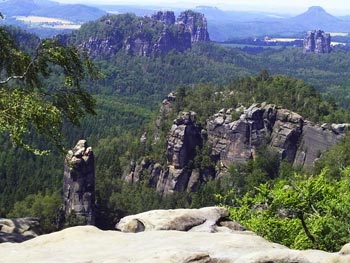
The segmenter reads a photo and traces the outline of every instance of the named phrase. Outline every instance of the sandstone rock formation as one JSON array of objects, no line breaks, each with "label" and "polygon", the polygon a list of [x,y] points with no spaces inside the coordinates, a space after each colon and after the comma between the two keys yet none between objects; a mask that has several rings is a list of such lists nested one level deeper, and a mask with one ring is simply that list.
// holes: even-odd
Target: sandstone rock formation
[{"label": "sandstone rock formation", "polygon": [[156,14],[152,15],[152,19],[156,20],[161,21],[168,25],[172,25],[175,24],[175,16],[174,12],[170,11],[158,11]]},{"label": "sandstone rock formation", "polygon": [[[210,41],[209,34],[207,28],[207,22],[203,14],[198,13],[191,11],[186,11],[181,13],[176,21],[174,12],[170,11],[160,11],[150,17],[140,17],[136,21],[131,22],[139,25],[129,28],[130,32],[126,32],[124,28],[119,28],[120,24],[115,21],[113,17],[107,16],[98,21],[100,27],[105,27],[106,32],[101,35],[96,32],[88,38],[81,36],[84,38],[79,45],[81,49],[87,51],[91,57],[102,56],[110,56],[115,54],[120,50],[125,50],[129,55],[144,56],[156,56],[168,53],[172,50],[182,52],[191,48],[193,43],[206,41]],[[60,41],[64,43],[69,42],[69,38],[61,36]],[[152,32],[148,29],[152,27]],[[115,32],[119,32],[117,35]]]},{"label": "sandstone rock formation", "polygon": [[255,151],[259,145],[266,144],[279,153],[282,160],[286,160],[292,163],[296,166],[309,167],[320,157],[321,153],[337,143],[344,137],[347,124],[329,125],[317,125],[305,120],[298,114],[288,110],[279,108],[274,105],[259,104],[255,104],[244,111],[238,120],[231,120],[231,112],[236,109],[222,109],[220,113],[216,114],[207,121],[207,128],[208,140],[212,147],[213,155],[218,160],[226,167],[235,162],[245,162],[254,157]]},{"label": "sandstone rock formation", "polygon": [[134,232],[166,230],[188,231],[201,232],[207,232],[211,233],[218,232],[243,231],[244,227],[240,226],[239,224],[228,219],[229,213],[226,208],[218,207],[205,207],[207,208],[195,209],[186,209],[164,210],[155,210],[129,216],[122,218],[116,226],[117,229],[123,232]]},{"label": "sandstone rock formation", "polygon": [[80,222],[92,225],[95,223],[95,170],[94,157],[92,148],[88,146],[86,140],[80,140],[73,149],[69,151],[65,158],[64,173],[63,198],[64,198],[64,215],[66,222],[70,216],[75,216]]},{"label": "sandstone rock formation", "polygon": [[42,229],[41,231],[40,223],[38,218],[24,218],[8,219],[0,218],[0,243],[7,242],[15,242],[17,243],[25,241],[38,236],[38,235],[42,234]]},{"label": "sandstone rock formation", "polygon": [[[198,231],[176,231],[172,230],[173,221],[182,222],[179,227],[191,225],[185,221],[204,221],[212,224],[216,218],[226,214],[225,210],[218,208],[205,208],[195,211],[178,210],[162,211],[151,211],[145,214],[136,215],[133,219],[129,216],[129,224],[139,219],[144,220],[147,231],[136,233],[126,233],[115,231],[103,231],[91,226],[80,226],[66,229],[62,231],[37,237],[31,240],[18,244],[5,243],[0,246],[0,262],[5,263],[15,262],[20,263],[55,263],[102,262],[106,263],[110,262],[157,263],[171,262],[178,263],[254,263],[258,262],[291,263],[345,263],[350,262],[349,244],[345,245],[339,253],[329,253],[317,250],[298,251],[289,249],[284,246],[270,242],[251,232],[228,229],[220,232],[212,233],[211,228],[203,228]],[[163,230],[158,230],[157,225],[163,225]],[[158,217],[162,215],[166,215],[165,219]],[[164,229],[167,225],[171,230]]]},{"label": "sandstone rock formation", "polygon": [[205,41],[210,41],[209,35],[207,27],[207,23],[206,19],[203,14],[188,10],[189,11],[182,12],[178,18],[177,20],[177,24],[183,27],[183,31],[186,32],[190,33],[191,37],[191,42],[193,43]]},{"label": "sandstone rock formation", "polygon": [[303,53],[330,53],[331,51],[331,45],[330,47],[331,41],[331,37],[329,33],[325,33],[324,31],[320,30],[316,30],[312,31],[309,31],[306,36],[304,40],[304,46]]},{"label": "sandstone rock formation", "polygon": [[187,166],[190,161],[195,157],[196,148],[201,146],[201,140],[200,129],[196,124],[196,114],[193,112],[183,112],[174,122],[173,124],[167,140],[168,143],[167,148],[167,156],[168,164],[167,168],[158,175],[157,190],[159,192],[167,193],[174,191],[183,191],[187,189],[192,172]]},{"label": "sandstone rock formation", "polygon": [[[130,182],[138,182],[146,170],[150,174],[149,185],[155,187],[159,193],[167,194],[176,191],[196,191],[200,185],[213,178],[223,176],[231,164],[238,163],[245,163],[256,156],[257,148],[263,145],[277,152],[281,160],[286,160],[295,166],[308,167],[312,166],[322,153],[341,140],[350,126],[350,124],[326,124],[320,125],[311,123],[298,114],[271,104],[252,104],[249,108],[240,107],[236,108],[222,109],[207,120],[205,129],[202,130],[195,124],[195,112],[185,112],[176,119],[167,137],[167,164],[163,166],[150,160],[144,160],[139,164],[133,165],[130,174],[124,178]],[[216,166],[206,170],[201,170],[191,165],[196,156],[197,152],[205,143],[211,147],[211,160]],[[176,99],[176,94],[172,93],[163,102],[160,113],[155,126],[155,139],[158,139],[158,130],[161,124],[169,115]]]}]

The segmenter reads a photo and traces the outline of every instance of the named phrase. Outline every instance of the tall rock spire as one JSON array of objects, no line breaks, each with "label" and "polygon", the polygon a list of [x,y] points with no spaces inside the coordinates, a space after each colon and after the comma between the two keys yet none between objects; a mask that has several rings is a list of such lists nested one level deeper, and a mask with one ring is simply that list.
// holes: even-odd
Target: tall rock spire
[{"label": "tall rock spire", "polygon": [[68,218],[74,217],[75,223],[82,224],[94,225],[95,221],[95,172],[94,155],[91,147],[88,147],[86,140],[80,140],[73,149],[68,151],[65,159],[64,170],[64,183],[63,187],[64,207],[64,213],[66,224],[70,219]]}]

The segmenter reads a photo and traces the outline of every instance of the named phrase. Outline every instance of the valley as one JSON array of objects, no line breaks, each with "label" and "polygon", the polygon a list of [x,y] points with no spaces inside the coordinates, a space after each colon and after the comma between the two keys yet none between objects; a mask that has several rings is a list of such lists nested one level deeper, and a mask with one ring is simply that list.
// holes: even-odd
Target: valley
[{"label": "valley", "polygon": [[[11,8],[18,0],[0,1],[0,12],[6,15],[3,24],[16,20],[13,25],[1,25],[0,42],[3,46],[0,80],[10,80],[0,82],[0,186],[0,217],[8,218],[39,217],[43,233],[51,233],[65,228],[88,223],[104,230],[114,230],[117,222],[126,216],[156,209],[197,208],[217,205],[225,208],[225,223],[228,216],[268,240],[293,249],[317,249],[332,252],[339,251],[348,241],[350,147],[348,131],[350,120],[350,62],[348,20],[333,16],[320,7],[310,7],[305,13],[295,16],[278,16],[245,12],[231,12],[202,6],[189,10],[160,11],[138,7],[65,5],[54,2],[26,0],[27,11]],[[103,236],[96,228],[73,228],[86,239],[90,232]],[[133,229],[143,229],[138,219],[127,226]],[[301,255],[283,247],[293,258]],[[11,112],[12,122],[7,121],[7,112]],[[314,45],[307,53],[308,42]],[[268,248],[275,243],[262,243]],[[50,150],[46,154],[37,149]],[[71,236],[69,230],[61,234]],[[85,167],[84,162],[95,165]],[[107,13],[107,9],[119,14]]]}]

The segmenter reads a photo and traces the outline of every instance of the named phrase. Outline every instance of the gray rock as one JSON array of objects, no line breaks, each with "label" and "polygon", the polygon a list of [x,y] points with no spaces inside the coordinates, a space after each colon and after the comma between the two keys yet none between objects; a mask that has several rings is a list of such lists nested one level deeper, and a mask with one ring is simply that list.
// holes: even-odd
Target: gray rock
[{"label": "gray rock", "polygon": [[183,27],[182,31],[190,33],[192,43],[210,41],[209,34],[207,28],[207,21],[203,14],[189,10],[181,13],[178,18],[176,23],[181,26]]},{"label": "gray rock", "polygon": [[168,164],[174,166],[175,169],[183,169],[187,165],[189,161],[193,159],[195,155],[195,151],[196,147],[201,145],[201,131],[199,127],[195,125],[195,120],[196,114],[193,112],[183,112],[174,122],[167,140],[167,156]]},{"label": "gray rock", "polygon": [[39,218],[27,218],[22,218],[10,219],[0,218],[0,243],[7,242],[13,242],[17,243],[25,241],[38,236],[38,235],[42,234],[42,230],[40,224]]},{"label": "gray rock", "polygon": [[69,216],[73,213],[79,218],[85,221],[86,224],[93,225],[95,222],[95,170],[94,157],[92,148],[88,146],[86,140],[80,140],[74,148],[68,152],[65,159],[64,172],[63,197],[64,197],[64,220],[67,220]]},{"label": "gray rock", "polygon": [[158,11],[156,14],[152,15],[152,18],[155,20],[161,21],[168,25],[172,25],[175,24],[175,15],[173,11]]},{"label": "gray rock", "polygon": [[[308,167],[312,166],[317,158],[326,150],[340,141],[350,126],[349,124],[334,124],[330,125],[326,124],[319,126],[306,121],[298,114],[286,109],[279,109],[274,105],[264,105],[254,104],[245,110],[240,119],[229,123],[223,122],[227,117],[222,110],[207,120],[207,127],[208,141],[212,147],[212,156],[225,167],[229,167],[232,163],[243,163],[254,157],[256,148],[263,144],[268,144],[273,149],[280,154],[280,158],[298,166]],[[235,111],[233,109],[227,112]]]},{"label": "gray rock", "polygon": [[313,31],[309,31],[304,39],[304,44],[303,53],[330,53],[331,51],[331,45],[330,47],[331,41],[331,37],[329,33],[325,33],[324,31],[320,30],[315,30]]},{"label": "gray rock", "polygon": [[173,167],[175,166],[170,165],[169,164],[161,174],[160,173],[159,179],[157,183],[157,187],[156,188],[157,192],[161,193],[165,195],[172,193],[176,191],[182,192],[186,190],[188,186],[189,179],[191,175],[191,171],[187,169],[177,169]]},{"label": "gray rock", "polygon": [[294,166],[308,167],[312,166],[316,160],[320,157],[323,152],[331,147],[340,141],[344,134],[341,134],[341,132],[338,128],[336,133],[333,129],[329,129],[324,126],[322,127],[308,122],[304,125],[302,135],[296,155],[294,162]]},{"label": "gray rock", "polygon": [[[289,110],[280,108],[274,105],[264,103],[260,104],[254,104],[247,108],[240,107],[236,108],[222,109],[207,120],[205,129],[200,130],[195,123],[196,116],[195,112],[183,112],[175,119],[167,138],[167,164],[162,166],[151,163],[144,167],[138,163],[124,179],[130,182],[138,182],[146,168],[151,176],[148,185],[156,187],[158,192],[166,195],[175,191],[196,191],[200,185],[212,179],[223,177],[227,174],[227,168],[233,164],[245,163],[255,157],[257,148],[264,145],[278,153],[281,160],[285,160],[297,166],[308,167],[312,166],[322,153],[341,140],[349,128],[350,124],[329,124],[315,125],[304,119],[298,114]],[[200,148],[206,142],[211,148],[211,161],[216,165],[203,169],[197,167],[194,171],[192,163],[196,155],[196,147]],[[159,129],[161,124],[170,114],[176,95],[172,93],[163,101],[160,116],[156,122],[155,131]],[[243,112],[237,120],[236,112]]]},{"label": "gray rock", "polygon": [[273,128],[270,145],[280,153],[281,159],[286,160],[293,163],[297,150],[299,140],[301,136],[303,125],[303,120],[301,116],[293,112],[283,109],[277,111],[277,118]]}]

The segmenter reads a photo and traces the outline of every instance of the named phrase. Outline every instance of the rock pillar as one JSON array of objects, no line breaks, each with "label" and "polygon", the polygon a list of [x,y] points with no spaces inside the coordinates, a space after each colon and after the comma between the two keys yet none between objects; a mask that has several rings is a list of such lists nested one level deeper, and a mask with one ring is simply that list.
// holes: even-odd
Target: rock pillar
[{"label": "rock pillar", "polygon": [[63,187],[64,207],[64,215],[66,223],[73,223],[68,221],[74,220],[74,224],[83,224],[94,225],[95,221],[95,170],[94,157],[92,148],[88,146],[86,140],[80,140],[73,149],[68,151],[65,159],[64,172],[64,183]]}]

